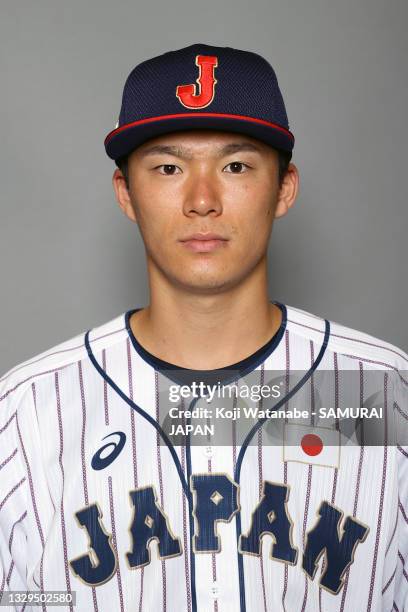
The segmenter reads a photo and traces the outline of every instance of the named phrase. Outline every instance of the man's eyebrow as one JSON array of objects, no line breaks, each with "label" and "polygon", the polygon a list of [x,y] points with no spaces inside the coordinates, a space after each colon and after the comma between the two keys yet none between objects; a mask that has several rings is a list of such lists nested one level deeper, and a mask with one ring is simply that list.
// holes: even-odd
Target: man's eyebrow
[{"label": "man's eyebrow", "polygon": [[239,142],[237,143],[233,143],[226,145],[220,149],[220,156],[223,156],[235,153],[241,151],[257,152],[260,153],[261,151],[260,147],[259,147],[254,144],[247,142]]},{"label": "man's eyebrow", "polygon": [[[157,154],[166,154],[185,159],[192,159],[191,150],[179,146],[165,145],[154,145],[141,151],[141,156],[145,156]],[[221,157],[241,151],[257,152],[260,153],[261,149],[257,146],[248,142],[240,142],[236,143],[231,143],[220,147],[217,151],[217,157]]]},{"label": "man's eyebrow", "polygon": [[166,154],[181,158],[191,159],[191,154],[186,150],[178,146],[162,145],[155,145],[141,151],[141,155],[145,156],[157,154]]}]

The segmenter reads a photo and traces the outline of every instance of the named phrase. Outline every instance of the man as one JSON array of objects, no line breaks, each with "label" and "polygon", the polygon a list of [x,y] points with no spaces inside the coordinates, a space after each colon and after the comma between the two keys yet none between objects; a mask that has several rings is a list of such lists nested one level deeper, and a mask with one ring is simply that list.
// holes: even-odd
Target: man
[{"label": "man", "polygon": [[[408,610],[408,578],[404,567],[408,553],[408,450],[403,443],[388,445],[392,422],[406,413],[407,355],[393,345],[290,306],[269,300],[267,282],[267,248],[274,220],[286,214],[295,201],[299,182],[296,166],[290,162],[294,140],[273,68],[259,55],[234,49],[197,44],[153,58],[136,67],[126,81],[118,125],[105,139],[106,152],[117,164],[112,183],[120,208],[140,229],[146,252],[150,294],[148,306],[131,310],[14,368],[1,379],[1,452],[0,519],[1,585],[11,609],[23,609],[22,600],[10,600],[13,591],[76,593],[76,610],[263,611]],[[363,430],[348,430],[349,423],[317,411],[327,400],[327,380],[335,409],[350,398],[380,416],[380,437],[375,439],[366,422]],[[65,599],[63,609],[74,610],[74,603]]]}]

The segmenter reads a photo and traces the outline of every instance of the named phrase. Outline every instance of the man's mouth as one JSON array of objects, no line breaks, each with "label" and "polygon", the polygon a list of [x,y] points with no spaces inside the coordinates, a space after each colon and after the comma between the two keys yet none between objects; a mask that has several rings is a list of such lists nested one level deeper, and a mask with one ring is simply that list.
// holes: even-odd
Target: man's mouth
[{"label": "man's mouth", "polygon": [[224,247],[227,243],[229,240],[218,234],[212,233],[195,233],[184,238],[179,241],[187,248],[195,252],[209,252]]}]

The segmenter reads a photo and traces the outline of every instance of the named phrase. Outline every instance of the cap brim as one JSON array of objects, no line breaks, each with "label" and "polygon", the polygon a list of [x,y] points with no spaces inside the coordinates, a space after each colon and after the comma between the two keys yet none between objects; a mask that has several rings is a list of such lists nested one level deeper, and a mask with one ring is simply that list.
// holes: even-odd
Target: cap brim
[{"label": "cap brim", "polygon": [[243,134],[258,139],[276,149],[292,152],[294,144],[294,135],[284,127],[260,119],[242,116],[210,113],[184,113],[186,114],[170,115],[149,118],[123,125],[110,132],[105,140],[106,153],[111,159],[116,160],[128,154],[143,143],[152,138],[174,132],[195,129],[210,129]]}]

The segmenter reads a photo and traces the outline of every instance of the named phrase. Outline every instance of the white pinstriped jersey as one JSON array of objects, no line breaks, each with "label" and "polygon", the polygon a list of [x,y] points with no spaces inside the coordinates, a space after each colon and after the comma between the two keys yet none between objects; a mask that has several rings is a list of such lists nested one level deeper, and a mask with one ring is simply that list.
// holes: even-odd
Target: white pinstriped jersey
[{"label": "white pinstriped jersey", "polygon": [[[236,612],[285,611],[289,612],[408,611],[408,449],[404,446],[355,446],[341,450],[338,464],[321,465],[313,456],[296,459],[282,453],[282,447],[263,444],[264,429],[256,430],[255,443],[244,448],[239,445],[175,447],[171,450],[161,442],[160,428],[155,427],[158,411],[158,371],[131,334],[128,312],[90,331],[86,341],[83,333],[10,370],[0,381],[0,590],[67,590],[76,592],[76,608],[66,605],[62,610],[101,611]],[[387,383],[388,373],[397,372],[404,390],[408,356],[391,344],[286,305],[281,327],[263,360],[253,368],[261,376],[265,370],[311,371],[319,357],[318,369],[368,371],[384,371],[384,409],[390,413],[408,414],[403,394]],[[194,497],[189,490],[192,475],[218,475],[238,480],[239,508],[227,521],[215,523],[221,544],[218,550],[194,551],[195,518],[192,514]],[[323,553],[317,557],[314,578],[302,566],[308,537],[311,543],[322,501],[329,512],[340,511],[339,533],[350,524],[362,531],[340,581],[337,593],[321,584],[327,567],[336,574],[335,562]],[[246,554],[237,536],[250,533],[254,511],[259,507],[267,486],[282,493],[290,526],[290,545],[279,547],[275,536],[267,533],[260,539],[260,554]],[[95,464],[95,455],[114,433],[116,459],[108,463]],[[160,524],[168,548],[160,551],[158,539],[140,544],[137,537]],[[144,512],[136,526],[139,503],[149,504],[149,494],[156,497],[150,513]],[[313,395],[313,375],[305,383]],[[282,557],[297,550],[289,563]],[[272,527],[275,516],[267,514]],[[278,547],[284,551],[279,559]]]}]

